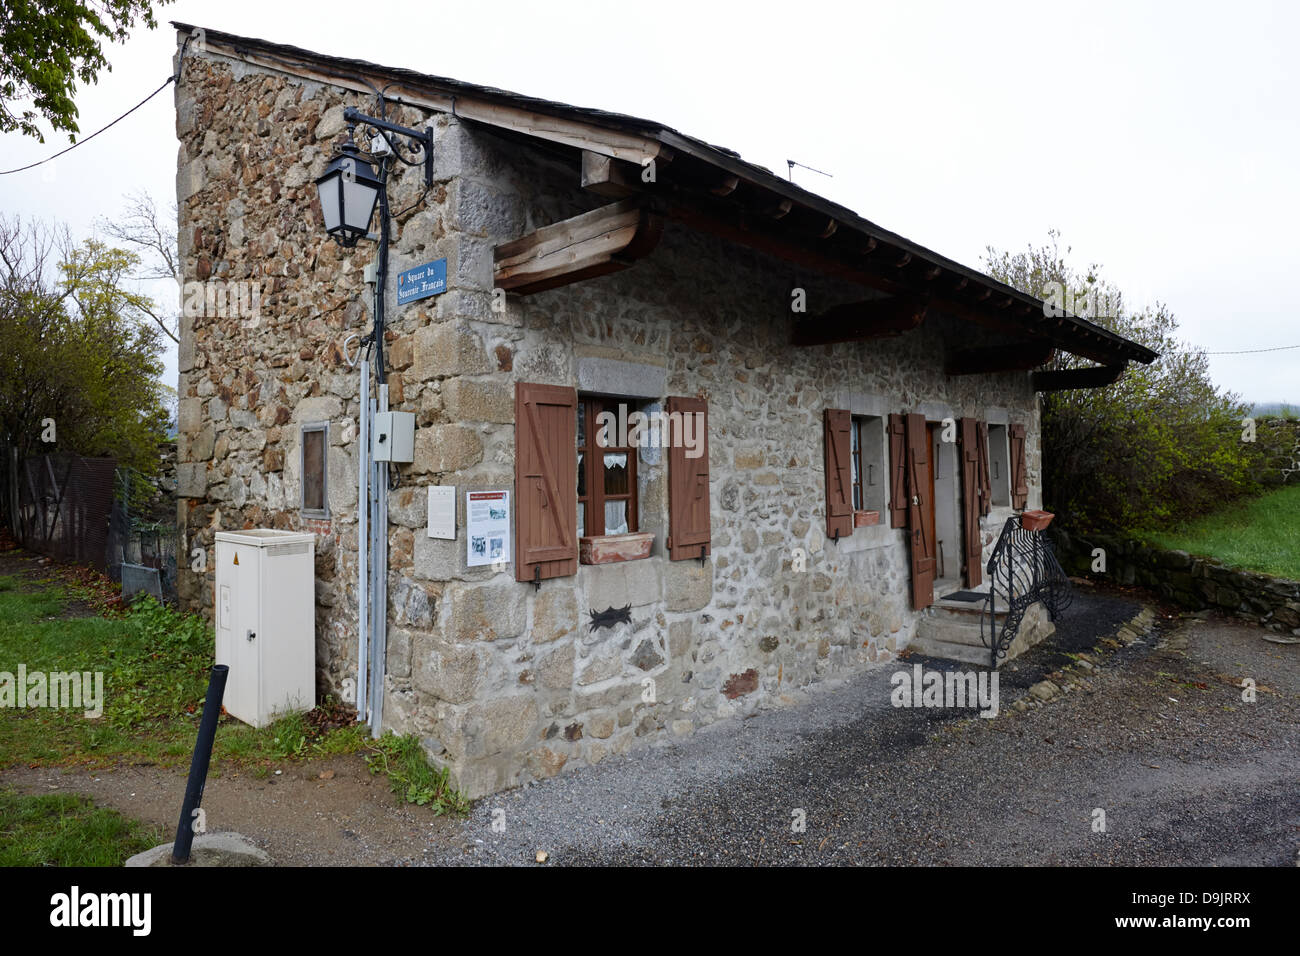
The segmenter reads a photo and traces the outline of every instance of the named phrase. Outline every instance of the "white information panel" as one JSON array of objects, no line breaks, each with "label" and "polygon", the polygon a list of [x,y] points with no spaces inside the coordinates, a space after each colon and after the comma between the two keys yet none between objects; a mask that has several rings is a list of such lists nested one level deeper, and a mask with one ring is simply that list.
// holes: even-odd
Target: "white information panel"
[{"label": "white information panel", "polygon": [[428,538],[456,539],[456,511],[455,486],[428,486]]},{"label": "white information panel", "polygon": [[470,567],[510,562],[510,491],[471,491],[466,493],[467,563]]}]

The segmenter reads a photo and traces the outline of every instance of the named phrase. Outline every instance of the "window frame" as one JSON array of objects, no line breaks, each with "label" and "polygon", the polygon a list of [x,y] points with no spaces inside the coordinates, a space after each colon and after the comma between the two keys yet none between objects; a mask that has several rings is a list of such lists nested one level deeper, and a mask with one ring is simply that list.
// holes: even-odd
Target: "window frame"
[{"label": "window frame", "polygon": [[[300,427],[299,444],[300,513],[304,518],[317,519],[330,519],[328,490],[328,457],[330,422],[304,422]],[[306,454],[307,434],[322,434],[322,450],[320,466],[321,508],[307,508],[307,458]]]},{"label": "window frame", "polygon": [[[987,422],[989,448],[988,449],[990,502],[990,507],[1011,507],[1012,501],[1010,439],[1010,425],[1003,423]],[[999,468],[1003,474],[998,474]]]},{"label": "window frame", "polygon": [[851,503],[854,513],[868,510],[865,506],[864,479],[862,456],[862,417],[854,415],[850,420],[850,450],[851,472]]},{"label": "window frame", "polygon": [[[627,406],[628,414],[639,409],[637,403],[626,398],[580,392],[577,397],[577,409],[575,419],[575,457],[583,456],[577,467],[577,493],[585,484],[586,494],[575,493],[575,507],[582,510],[578,538],[609,536],[605,528],[605,506],[608,501],[627,501],[627,531],[619,534],[633,534],[639,531],[640,504],[638,489],[638,470],[639,446],[600,446],[595,443],[599,428],[596,422],[599,415],[609,410],[617,417],[619,405]],[[604,455],[608,453],[623,453],[627,456],[628,493],[609,495],[605,490]],[[577,426],[579,416],[582,421],[581,433]],[[586,441],[580,444],[580,437]]]},{"label": "window frame", "polygon": [[[890,506],[888,481],[889,467],[887,416],[867,414],[852,414],[851,419],[850,455],[852,485],[851,498],[854,514],[875,512],[884,516],[889,510]],[[871,468],[878,468],[880,475],[887,479],[882,486],[879,477],[873,481],[870,472]],[[869,439],[877,446],[873,452],[867,452]],[[876,500],[883,496],[883,501]]]}]

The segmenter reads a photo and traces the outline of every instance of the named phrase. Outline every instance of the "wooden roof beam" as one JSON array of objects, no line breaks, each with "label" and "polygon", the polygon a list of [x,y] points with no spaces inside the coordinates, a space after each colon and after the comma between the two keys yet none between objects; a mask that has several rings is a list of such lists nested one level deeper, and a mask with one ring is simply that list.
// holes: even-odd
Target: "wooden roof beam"
[{"label": "wooden roof beam", "polygon": [[831,245],[824,251],[811,248],[806,238],[802,240],[766,217],[738,215],[734,212],[707,209],[696,203],[670,198],[666,203],[667,217],[687,226],[757,250],[788,262],[880,291],[893,294],[906,294],[911,291],[902,282],[884,278],[836,254]]},{"label": "wooden roof beam", "polygon": [[714,195],[721,197],[729,196],[736,190],[740,182],[739,176],[727,174],[723,176],[716,186],[711,187],[709,191]]},{"label": "wooden roof beam", "polygon": [[1050,342],[1039,340],[1000,346],[983,347],[956,351],[947,356],[944,373],[950,376],[1031,370],[1049,362],[1055,353],[1055,346]]},{"label": "wooden roof beam", "polygon": [[796,346],[811,346],[895,336],[916,328],[925,318],[927,307],[923,299],[910,296],[895,296],[836,306],[817,316],[802,320],[795,326],[791,343]]},{"label": "wooden roof beam", "polygon": [[1104,387],[1116,382],[1122,377],[1127,363],[1122,361],[1118,364],[1103,365],[1063,370],[1036,371],[1031,373],[1031,385],[1035,391],[1041,392]]},{"label": "wooden roof beam", "polygon": [[995,310],[998,303],[987,303],[982,308],[952,299],[934,297],[932,301],[933,308],[956,318],[978,324],[990,329],[1020,338],[1049,340],[1060,350],[1107,365],[1120,361],[1107,340],[1063,327],[1044,321],[1034,321],[1032,314],[1021,317],[1015,316],[1014,311]]},{"label": "wooden roof beam", "polygon": [[494,251],[494,282],[497,287],[519,294],[530,294],[624,269],[653,250],[662,234],[663,219],[651,213],[639,200],[624,200],[539,229],[523,237],[497,246]]},{"label": "wooden roof beam", "polygon": [[793,204],[792,200],[785,198],[779,198],[776,203],[768,208],[765,214],[771,218],[779,220],[788,215],[792,208]]},{"label": "wooden roof beam", "polygon": [[581,184],[583,189],[616,199],[623,199],[640,192],[643,186],[640,176],[640,169],[634,164],[589,150],[583,150],[581,160]]}]

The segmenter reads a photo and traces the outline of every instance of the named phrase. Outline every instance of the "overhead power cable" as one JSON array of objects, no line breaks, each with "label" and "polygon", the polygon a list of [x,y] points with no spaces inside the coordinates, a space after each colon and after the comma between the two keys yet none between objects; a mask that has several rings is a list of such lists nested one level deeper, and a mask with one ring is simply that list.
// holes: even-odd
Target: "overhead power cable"
[{"label": "overhead power cable", "polygon": [[186,51],[192,37],[186,37],[178,60],[176,72],[168,77],[161,85],[137,104],[92,134],[62,150],[42,160],[15,169],[0,171],[0,175],[8,175],[32,169],[49,162],[62,156],[99,135],[133,113],[148,102],[171,83],[178,82]]},{"label": "overhead power cable", "polygon": [[1250,354],[1300,349],[1300,345],[1290,345],[1277,347],[1230,351],[1207,351],[1203,354],[1210,355],[1229,355]]},{"label": "overhead power cable", "polygon": [[166,81],[139,103],[94,133],[64,149],[42,160],[17,168],[0,172],[0,175],[8,175],[28,170],[42,165],[60,157],[89,141],[116,124],[143,106],[166,87],[174,81],[175,77],[169,76]]}]

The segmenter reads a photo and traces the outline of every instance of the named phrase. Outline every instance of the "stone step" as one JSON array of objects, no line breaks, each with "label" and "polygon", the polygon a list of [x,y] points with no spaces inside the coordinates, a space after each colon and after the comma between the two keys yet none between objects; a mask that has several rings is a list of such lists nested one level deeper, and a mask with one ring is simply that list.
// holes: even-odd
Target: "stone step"
[{"label": "stone step", "polygon": [[944,641],[918,634],[909,645],[909,649],[915,653],[946,660],[953,660],[987,667],[990,661],[991,652],[988,648]]},{"label": "stone step", "polygon": [[[985,613],[984,605],[979,603],[965,604],[941,603],[937,602],[926,609],[927,616],[978,620],[981,614]],[[995,612],[996,617],[999,621],[1006,616],[1006,605],[1000,603]]]},{"label": "stone step", "polygon": [[[909,645],[910,650],[933,657],[987,666],[992,652],[981,640],[979,613],[978,609],[973,613],[959,609],[931,607],[918,623],[916,634]],[[1036,604],[1027,610],[1020,631],[1007,656],[999,661],[999,665],[1017,656],[1054,631],[1042,604]],[[994,623],[999,628],[1005,615],[999,612]]]},{"label": "stone step", "polygon": [[932,640],[952,644],[975,646],[981,646],[979,619],[973,616],[964,615],[960,616],[927,615],[918,622],[917,634]]}]

